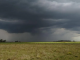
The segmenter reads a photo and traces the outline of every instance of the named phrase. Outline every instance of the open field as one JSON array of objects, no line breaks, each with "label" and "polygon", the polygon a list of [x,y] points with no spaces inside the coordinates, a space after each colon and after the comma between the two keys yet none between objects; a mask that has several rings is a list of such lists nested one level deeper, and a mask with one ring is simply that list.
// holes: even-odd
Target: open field
[{"label": "open field", "polygon": [[0,43],[0,60],[80,60],[80,42],[17,42],[19,43],[15,42],[17,43],[13,42],[15,43]]}]

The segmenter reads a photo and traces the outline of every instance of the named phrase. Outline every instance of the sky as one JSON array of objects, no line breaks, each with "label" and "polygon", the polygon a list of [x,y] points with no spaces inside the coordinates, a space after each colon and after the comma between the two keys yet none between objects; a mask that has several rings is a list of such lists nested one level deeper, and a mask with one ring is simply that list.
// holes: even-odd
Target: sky
[{"label": "sky", "polygon": [[25,42],[29,41],[27,42],[33,42],[38,41],[36,42],[45,41],[49,41],[66,40],[71,40],[80,41],[80,0],[0,0],[0,39],[6,39],[8,41],[16,41],[16,40]]}]

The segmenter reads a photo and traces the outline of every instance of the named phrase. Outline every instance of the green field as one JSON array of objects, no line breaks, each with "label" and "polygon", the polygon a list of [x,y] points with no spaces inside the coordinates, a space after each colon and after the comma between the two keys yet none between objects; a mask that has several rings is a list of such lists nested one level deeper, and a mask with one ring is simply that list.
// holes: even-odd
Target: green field
[{"label": "green field", "polygon": [[80,60],[80,42],[14,42],[12,43],[0,43],[0,60]]}]

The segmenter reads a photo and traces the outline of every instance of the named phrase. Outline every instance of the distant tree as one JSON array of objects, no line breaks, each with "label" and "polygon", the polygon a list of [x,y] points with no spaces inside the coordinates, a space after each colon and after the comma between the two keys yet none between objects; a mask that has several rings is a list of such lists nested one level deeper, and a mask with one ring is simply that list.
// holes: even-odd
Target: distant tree
[{"label": "distant tree", "polygon": [[17,42],[19,41],[14,41]]},{"label": "distant tree", "polygon": [[56,41],[59,42],[71,42],[71,40],[58,40],[60,41]]},{"label": "distant tree", "polygon": [[0,42],[6,42],[6,40],[0,39]]},{"label": "distant tree", "polygon": [[4,39],[0,39],[0,42],[4,41],[2,40]]},{"label": "distant tree", "polygon": [[6,40],[3,40],[3,42],[6,42]]}]

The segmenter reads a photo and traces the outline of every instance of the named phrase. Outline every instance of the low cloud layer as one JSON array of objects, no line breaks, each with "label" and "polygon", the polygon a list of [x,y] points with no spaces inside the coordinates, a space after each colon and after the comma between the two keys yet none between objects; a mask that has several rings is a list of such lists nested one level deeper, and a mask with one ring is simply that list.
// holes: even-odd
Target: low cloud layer
[{"label": "low cloud layer", "polygon": [[[43,35],[41,34],[41,35],[33,35],[29,33],[9,33],[6,31],[5,30],[0,30],[0,32],[1,34],[0,34],[0,38],[2,38],[2,39],[6,39],[7,41],[11,41],[13,42],[15,41],[18,40],[18,41],[26,42],[27,41],[27,42],[36,42],[37,41],[37,42],[40,42],[40,41],[57,41],[57,40],[72,40],[73,41],[73,40],[79,41],[80,34],[77,34],[76,31],[70,31],[70,30],[67,30],[63,28],[58,28],[58,29],[55,29],[55,30],[53,29],[50,30],[50,32],[49,31],[47,32],[47,31],[44,31],[44,34]],[[54,30],[55,32],[53,32]],[[55,30],[56,30],[56,31]]]},{"label": "low cloud layer", "polygon": [[[79,34],[80,26],[80,16],[79,18],[80,14],[80,1],[78,0],[74,1],[76,0],[3,0],[5,1],[1,0],[0,1],[0,29],[2,29],[8,32],[8,33],[15,34],[19,34],[28,33],[32,35],[33,36],[35,37],[34,38],[38,40],[37,38],[41,38],[40,37],[42,38],[40,40],[44,41],[43,40],[43,39],[47,41],[47,39],[45,39],[46,34],[47,35],[49,35],[47,36],[51,35],[52,32],[55,33],[56,29],[64,28],[64,29],[72,31],[77,31],[78,35]],[[55,35],[53,34],[52,36],[59,36],[55,34]],[[51,39],[56,39],[55,37]],[[47,31],[46,33],[43,31]],[[65,38],[67,37],[63,38],[63,39],[67,39]],[[55,29],[52,31],[50,30]],[[45,36],[44,37],[42,37],[41,36]],[[39,36],[37,37],[34,36]],[[26,40],[25,38],[24,40]],[[47,33],[48,32],[50,33]],[[24,35],[25,37],[25,34]]]}]

